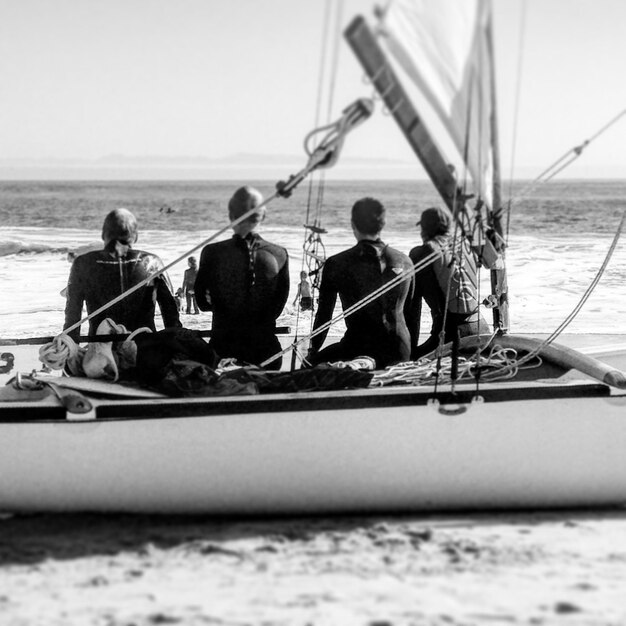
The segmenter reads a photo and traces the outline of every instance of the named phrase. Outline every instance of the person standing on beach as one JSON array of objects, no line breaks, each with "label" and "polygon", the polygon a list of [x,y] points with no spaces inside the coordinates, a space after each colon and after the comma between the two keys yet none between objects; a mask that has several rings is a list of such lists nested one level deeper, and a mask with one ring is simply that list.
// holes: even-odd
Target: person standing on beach
[{"label": "person standing on beach", "polygon": [[[481,333],[490,333],[488,323],[480,314],[477,296],[478,284],[478,272],[476,262],[466,239],[460,236],[456,238],[456,262],[452,257],[452,239],[450,231],[454,218],[448,209],[437,207],[424,209],[418,222],[423,245],[414,247],[408,255],[415,265],[436,251],[441,255],[415,275],[415,291],[411,306],[411,318],[417,322],[410,324],[412,339],[412,359],[416,360],[434,350],[438,346],[441,332],[445,325],[444,342],[458,341],[460,337]],[[429,306],[432,318],[432,325],[429,337],[419,346],[419,323],[422,299]]]},{"label": "person standing on beach", "polygon": [[[210,345],[221,358],[234,358],[243,362],[257,365],[279,352],[281,347],[276,335],[276,321],[287,301],[289,290],[288,254],[286,249],[263,239],[256,231],[265,218],[265,208],[261,207],[256,212],[233,228],[234,234],[231,239],[207,245],[202,251],[198,273],[195,284],[195,294],[200,309],[204,311],[212,310],[213,316]],[[228,214],[231,221],[262,204],[263,198],[259,191],[246,185],[238,189],[229,201]],[[280,369],[282,356],[267,366],[271,369]]]},{"label": "person standing on beach", "polygon": [[393,363],[408,360],[410,356],[410,336],[404,313],[405,304],[413,295],[413,279],[410,273],[412,264],[406,255],[381,241],[380,236],[385,223],[385,208],[377,199],[364,198],[357,201],[352,208],[351,218],[352,228],[357,244],[353,247],[327,259],[322,270],[318,309],[314,324],[314,330],[326,324],[332,317],[338,294],[344,310],[352,306],[405,271],[409,272],[404,280],[345,319],[347,331],[340,341],[321,350],[327,330],[312,338],[308,361],[313,365],[320,363],[354,359],[360,356],[369,356],[375,360],[377,367],[384,367]]},{"label": "person standing on beach", "polygon": [[313,309],[313,301],[310,284],[308,281],[308,274],[303,270],[300,274],[300,280],[295,298],[293,302],[294,306],[295,306],[299,298],[300,304],[300,309],[303,311],[308,311]]},{"label": "person standing on beach", "polygon": [[[73,260],[67,287],[64,329],[71,327],[81,319],[84,302],[89,314],[110,302],[163,267],[162,261],[156,255],[132,248],[138,237],[137,221],[134,215],[125,208],[112,210],[105,218],[102,229],[104,249],[80,254]],[[119,301],[89,321],[89,332],[94,335],[99,324],[107,317],[131,331],[145,326],[155,331],[155,303],[159,304],[165,327],[181,327],[179,315],[167,274],[160,274],[147,284]],[[77,328],[68,334],[77,341],[81,330]]]},{"label": "person standing on beach", "polygon": [[183,293],[186,299],[186,313],[191,315],[192,305],[194,310],[193,314],[197,315],[199,312],[198,306],[195,295],[195,283],[198,272],[197,261],[193,255],[188,258],[188,268],[184,273],[183,283],[182,287]]}]

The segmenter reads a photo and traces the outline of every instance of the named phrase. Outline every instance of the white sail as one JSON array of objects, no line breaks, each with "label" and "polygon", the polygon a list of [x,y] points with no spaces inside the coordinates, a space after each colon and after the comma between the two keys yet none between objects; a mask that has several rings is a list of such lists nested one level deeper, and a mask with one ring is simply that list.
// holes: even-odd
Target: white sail
[{"label": "white sail", "polygon": [[491,39],[491,0],[392,0],[381,16],[380,30],[391,53],[437,113],[464,161],[474,182],[476,193],[491,206],[493,179],[493,144],[492,114],[495,116],[493,90],[493,65]]}]

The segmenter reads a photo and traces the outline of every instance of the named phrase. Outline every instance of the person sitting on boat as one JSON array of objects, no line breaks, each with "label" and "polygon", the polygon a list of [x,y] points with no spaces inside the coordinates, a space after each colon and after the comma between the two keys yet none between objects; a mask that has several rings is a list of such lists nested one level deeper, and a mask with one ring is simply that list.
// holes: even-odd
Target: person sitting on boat
[{"label": "person sitting on boat", "polygon": [[[355,246],[327,259],[323,267],[319,295],[318,311],[314,323],[314,330],[327,323],[332,317],[338,294],[344,310],[359,302],[404,271],[410,271],[412,265],[407,255],[381,242],[380,235],[385,223],[385,208],[378,200],[366,197],[357,201],[352,208],[351,219],[353,232],[357,242]],[[408,278],[346,318],[346,333],[340,341],[320,350],[327,335],[327,330],[312,338],[308,360],[312,365],[353,359],[360,356],[369,356],[375,360],[378,368],[410,359],[410,335],[405,318],[404,309],[407,299],[413,296],[413,278],[411,274]]]},{"label": "person sitting on boat", "polygon": [[[202,251],[198,273],[195,283],[195,294],[200,310],[213,312],[210,345],[221,358],[234,358],[245,363],[257,365],[279,352],[281,347],[276,335],[276,321],[287,301],[289,290],[288,254],[286,249],[263,239],[256,231],[265,218],[265,208],[261,207],[245,220],[233,227],[234,234],[231,239],[207,245]],[[231,221],[262,204],[263,198],[259,191],[246,185],[238,189],[229,201],[228,212]],[[280,369],[282,356],[267,366],[271,369]]]},{"label": "person sitting on boat", "polygon": [[[121,208],[112,211],[105,217],[102,229],[104,249],[85,253],[78,256],[73,261],[68,282],[64,329],[74,325],[82,316],[83,302],[89,314],[105,305],[162,268],[163,264],[158,256],[132,247],[138,236],[137,220],[129,210]],[[125,297],[90,320],[89,332],[94,335],[100,323],[107,317],[131,331],[145,326],[155,331],[155,302],[159,305],[165,327],[181,327],[179,316],[170,281],[166,274],[160,274],[146,285]],[[78,327],[69,334],[76,341],[80,333]]]},{"label": "person sitting on boat", "polygon": [[[450,231],[455,219],[447,208],[432,207],[424,210],[416,225],[419,226],[423,245],[414,247],[409,254],[411,260],[415,265],[434,252],[440,252],[440,257],[416,273],[414,297],[410,305],[410,327],[412,338],[412,359],[418,359],[437,348],[445,321],[444,342],[457,341],[461,337],[482,333],[489,333],[488,324],[480,314],[477,296],[478,282],[477,264],[466,239],[459,234],[454,241]],[[422,299],[429,306],[432,318],[432,325],[429,337],[422,343],[418,345]],[[457,248],[454,263],[452,256],[452,246],[454,242]]]}]

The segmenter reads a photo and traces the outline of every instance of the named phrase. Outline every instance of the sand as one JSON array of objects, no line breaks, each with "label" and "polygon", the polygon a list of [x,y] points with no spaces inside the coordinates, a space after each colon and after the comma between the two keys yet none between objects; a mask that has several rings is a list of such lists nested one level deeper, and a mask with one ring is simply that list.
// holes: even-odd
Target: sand
[{"label": "sand", "polygon": [[32,515],[11,517],[0,522],[0,624],[143,626],[153,624],[365,625],[369,626],[506,624],[561,625],[623,625],[626,621],[626,604],[623,586],[626,579],[626,510],[604,510],[457,515],[239,520],[191,517],[65,515]]}]

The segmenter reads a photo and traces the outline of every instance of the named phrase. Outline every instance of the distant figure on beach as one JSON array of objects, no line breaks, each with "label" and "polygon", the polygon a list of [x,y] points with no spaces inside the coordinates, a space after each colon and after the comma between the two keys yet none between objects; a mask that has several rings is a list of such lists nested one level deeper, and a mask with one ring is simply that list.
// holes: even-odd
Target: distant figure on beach
[{"label": "distant figure on beach", "polygon": [[[409,254],[412,263],[417,264],[435,251],[441,255],[415,275],[415,291],[411,306],[410,318],[415,321],[410,324],[412,339],[412,359],[418,359],[437,348],[439,341],[439,336],[445,324],[444,342],[457,341],[460,337],[489,332],[489,326],[480,314],[477,297],[478,281],[477,265],[466,239],[459,235],[454,242],[456,246],[455,256],[461,263],[453,263],[451,227],[453,223],[453,217],[449,210],[441,207],[431,207],[423,211],[416,225],[420,227],[420,233],[423,244],[412,249]],[[429,337],[419,346],[419,322],[421,314],[422,299],[430,307],[432,321],[432,325]]]},{"label": "distant figure on beach", "polygon": [[193,306],[193,314],[199,314],[199,310],[195,295],[195,283],[198,273],[197,260],[193,255],[188,258],[188,268],[184,273],[182,289],[186,300],[186,313],[191,314]]},{"label": "distant figure on beach", "polygon": [[[115,209],[105,217],[102,229],[103,249],[84,253],[74,258],[68,282],[64,329],[71,327],[81,319],[84,302],[89,314],[110,302],[163,267],[162,261],[156,255],[132,248],[139,235],[135,216],[126,209]],[[101,321],[108,318],[132,331],[142,326],[155,330],[155,303],[159,304],[165,327],[177,327],[181,325],[170,282],[166,274],[159,274],[149,283],[114,304],[89,321],[89,334],[94,334]],[[74,339],[78,339],[80,329],[76,328],[68,334]]]},{"label": "distant figure on beach", "polygon": [[[279,352],[281,347],[276,335],[276,321],[287,301],[289,288],[288,255],[286,249],[263,239],[256,231],[265,218],[265,208],[261,207],[256,212],[233,228],[234,234],[231,239],[207,245],[202,251],[198,273],[195,284],[195,294],[200,310],[213,310],[212,331],[210,345],[221,358],[233,358],[248,363],[257,365]],[[238,189],[229,201],[228,214],[231,222],[262,204],[263,198],[259,191],[251,187],[246,186]],[[283,360],[279,357],[266,367],[272,369],[279,369]]]},{"label": "distant figure on beach", "polygon": [[300,308],[303,311],[313,310],[313,301],[310,283],[308,281],[308,276],[307,272],[303,271],[300,274],[300,280],[295,298],[293,302],[295,306],[299,298]]},{"label": "distant figure on beach", "polygon": [[[380,236],[385,223],[385,208],[377,199],[364,198],[357,201],[352,208],[352,229],[357,242],[355,246],[327,259],[322,271],[318,309],[314,324],[314,330],[320,328],[332,318],[338,294],[344,311],[404,272],[411,269],[412,264],[406,255],[381,241]],[[340,341],[321,350],[327,330],[312,338],[308,361],[313,365],[320,363],[354,359],[360,356],[369,356],[375,360],[377,367],[383,367],[396,362],[409,360],[410,354],[410,336],[404,313],[405,304],[413,295],[413,280],[410,275],[388,291],[345,319],[346,333]]]}]

